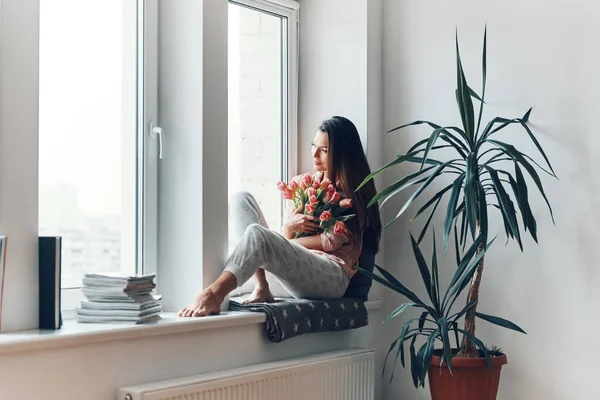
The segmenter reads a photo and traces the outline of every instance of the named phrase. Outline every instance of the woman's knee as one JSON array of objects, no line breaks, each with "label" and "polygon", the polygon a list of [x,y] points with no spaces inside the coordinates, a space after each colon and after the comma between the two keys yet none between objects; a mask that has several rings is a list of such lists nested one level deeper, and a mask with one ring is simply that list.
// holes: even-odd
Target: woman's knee
[{"label": "woman's knee", "polygon": [[266,233],[270,230],[269,229],[258,223],[253,223],[249,225],[248,225],[246,229],[246,233],[250,236],[263,239],[264,238],[269,234]]},{"label": "woman's knee", "polygon": [[229,207],[230,211],[237,209],[244,209],[255,208],[258,203],[252,194],[248,192],[244,191],[240,191],[234,193],[229,200]]}]

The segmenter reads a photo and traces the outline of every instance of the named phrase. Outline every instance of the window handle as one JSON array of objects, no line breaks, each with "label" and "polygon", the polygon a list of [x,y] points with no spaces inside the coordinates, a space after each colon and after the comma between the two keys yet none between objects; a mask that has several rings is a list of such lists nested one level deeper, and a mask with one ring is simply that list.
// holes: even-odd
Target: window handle
[{"label": "window handle", "polygon": [[159,159],[163,159],[163,129],[159,126],[154,125],[154,123],[150,123],[150,138],[153,139],[157,139],[158,137],[159,145]]}]

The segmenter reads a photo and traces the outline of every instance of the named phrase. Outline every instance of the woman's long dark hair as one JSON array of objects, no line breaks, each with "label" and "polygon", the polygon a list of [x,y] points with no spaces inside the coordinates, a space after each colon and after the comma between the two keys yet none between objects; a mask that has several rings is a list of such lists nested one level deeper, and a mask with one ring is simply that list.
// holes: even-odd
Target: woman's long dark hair
[{"label": "woman's long dark hair", "polygon": [[321,123],[319,130],[328,134],[328,169],[329,177],[346,195],[351,197],[357,216],[347,221],[348,228],[355,234],[363,233],[363,249],[368,248],[377,254],[381,235],[381,222],[379,210],[377,203],[367,209],[367,204],[376,194],[376,189],[372,179],[359,190],[355,191],[362,182],[371,172],[357,129],[351,121],[345,117],[335,116]]}]

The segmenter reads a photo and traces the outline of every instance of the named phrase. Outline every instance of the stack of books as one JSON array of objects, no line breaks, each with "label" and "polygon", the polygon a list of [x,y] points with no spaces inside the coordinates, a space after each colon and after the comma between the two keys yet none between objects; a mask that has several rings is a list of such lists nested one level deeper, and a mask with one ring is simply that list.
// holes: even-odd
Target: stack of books
[{"label": "stack of books", "polygon": [[124,276],[109,274],[93,274],[89,273],[84,275],[82,286],[83,293],[86,298],[77,308],[77,321],[87,323],[133,323],[140,324],[159,320],[162,309],[160,296],[154,295],[153,291],[156,286],[154,282],[155,275],[129,276]]}]

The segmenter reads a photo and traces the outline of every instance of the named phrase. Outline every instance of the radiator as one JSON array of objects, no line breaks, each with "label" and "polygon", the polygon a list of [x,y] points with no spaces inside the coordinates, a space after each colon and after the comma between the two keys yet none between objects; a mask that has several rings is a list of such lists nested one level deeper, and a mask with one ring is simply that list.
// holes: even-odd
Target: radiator
[{"label": "radiator", "polygon": [[284,361],[272,362],[246,367],[169,380],[153,383],[123,388],[119,390],[119,400],[309,400],[373,400],[375,388],[374,379],[374,352],[369,349],[354,349],[326,353]]}]

